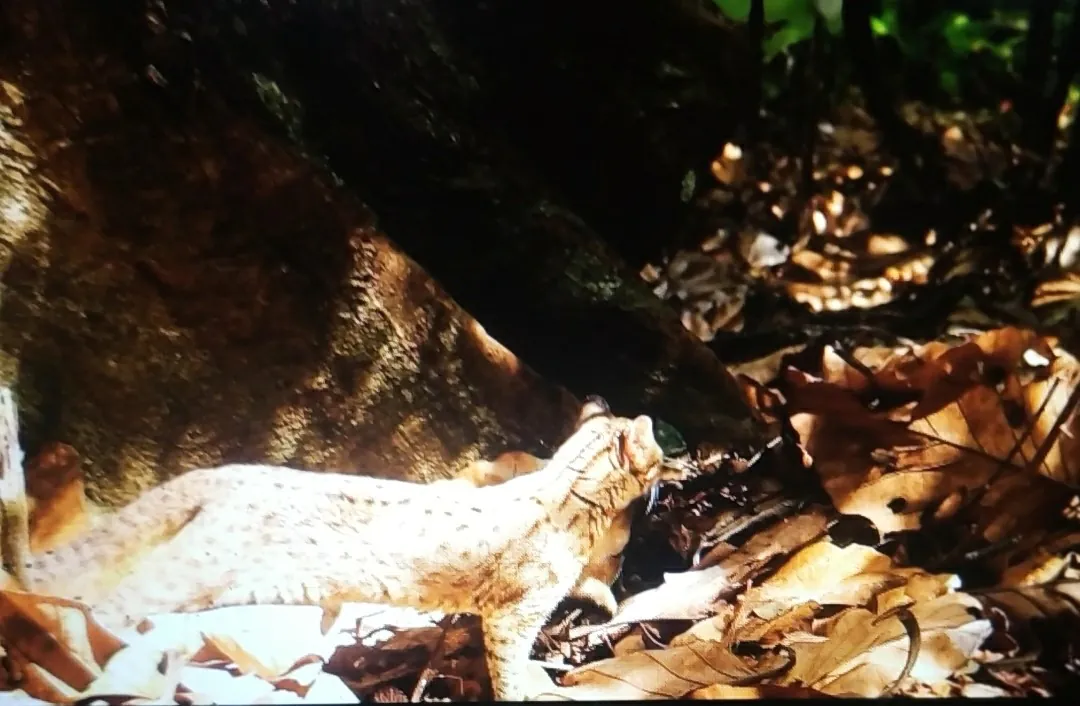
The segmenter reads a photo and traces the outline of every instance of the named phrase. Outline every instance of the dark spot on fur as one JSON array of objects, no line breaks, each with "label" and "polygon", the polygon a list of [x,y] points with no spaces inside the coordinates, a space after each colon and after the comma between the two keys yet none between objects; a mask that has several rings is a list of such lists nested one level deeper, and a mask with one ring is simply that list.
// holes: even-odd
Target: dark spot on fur
[{"label": "dark spot on fur", "polygon": [[274,488],[278,490],[282,490],[284,489],[284,485],[281,481],[278,481],[274,482]]},{"label": "dark spot on fur", "polygon": [[515,582],[511,582],[500,587],[500,589],[497,593],[499,603],[506,605],[511,605],[519,603],[523,599],[526,592],[525,587]]},{"label": "dark spot on fur", "polygon": [[481,508],[477,507],[470,507],[470,510],[474,512],[479,514],[483,512],[482,511]]},{"label": "dark spot on fur", "polygon": [[469,526],[466,524],[462,524],[457,526],[456,531],[459,532],[463,532],[467,530],[468,530]]}]

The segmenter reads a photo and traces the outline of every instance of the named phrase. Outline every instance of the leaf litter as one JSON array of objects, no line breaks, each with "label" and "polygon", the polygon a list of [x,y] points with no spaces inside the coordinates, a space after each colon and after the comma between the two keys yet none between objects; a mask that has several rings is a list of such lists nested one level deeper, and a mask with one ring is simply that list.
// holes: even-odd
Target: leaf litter
[{"label": "leaf litter", "polygon": [[[731,533],[719,502],[706,502],[722,481],[671,492],[652,522],[667,526],[670,545],[688,558],[686,570],[666,572],[655,586],[627,595],[609,621],[545,632],[549,666],[558,667],[548,699],[575,700],[920,695],[988,695],[1039,692],[1040,686],[1016,678],[1017,665],[1071,654],[1080,603],[1080,528],[1075,527],[1076,445],[1077,362],[1052,339],[1013,327],[926,344],[841,350],[823,344],[814,357],[804,351],[781,367],[772,383],[750,398],[763,416],[785,415],[809,465],[799,471],[821,487],[820,501],[796,504],[767,523]],[[11,590],[0,592],[0,622],[9,694],[21,703],[353,703],[362,700],[474,700],[488,693],[478,624],[381,606],[348,605],[324,635],[320,627],[325,617],[318,607],[248,606],[188,615],[151,616],[137,631],[115,636],[98,625],[84,605]],[[852,516],[869,523],[869,541],[853,541],[860,531],[839,531]]]}]

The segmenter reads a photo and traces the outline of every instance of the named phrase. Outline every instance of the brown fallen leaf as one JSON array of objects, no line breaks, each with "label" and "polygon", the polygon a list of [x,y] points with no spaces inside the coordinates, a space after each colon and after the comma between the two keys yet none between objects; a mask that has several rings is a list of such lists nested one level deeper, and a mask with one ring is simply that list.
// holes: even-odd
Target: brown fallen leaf
[{"label": "brown fallen leaf", "polygon": [[279,670],[269,668],[264,665],[255,657],[250,654],[235,640],[226,635],[218,634],[206,634],[205,638],[206,642],[204,649],[197,656],[201,661],[212,657],[215,653],[227,662],[231,662],[240,674],[245,675],[252,674],[264,680],[272,679],[280,674]]},{"label": "brown fallen leaf", "polygon": [[292,669],[287,673],[276,678],[268,680],[278,689],[290,691],[301,697],[306,697],[319,675],[324,674],[324,665],[320,659],[301,664]]},{"label": "brown fallen leaf", "polygon": [[[491,693],[482,648],[481,620],[477,617],[469,615],[441,617],[436,623],[431,615],[396,609],[389,610],[384,605],[382,612],[394,620],[380,620],[380,614],[361,620],[348,644],[340,644],[327,659],[326,671],[341,677],[353,691],[365,697],[390,683],[405,678],[414,680],[430,666],[439,675],[453,667],[452,680],[461,682],[463,690],[472,693]],[[441,645],[443,660],[438,664],[432,664],[432,657]],[[415,616],[411,621],[406,618],[410,615]]]},{"label": "brown fallen leaf", "polygon": [[765,647],[783,643],[785,637],[793,632],[811,632],[819,613],[824,609],[835,611],[836,606],[856,606],[875,605],[879,612],[937,598],[959,586],[959,578],[949,574],[929,574],[917,568],[896,567],[890,558],[873,549],[854,544],[840,549],[827,538],[814,543],[794,554],[760,585],[751,587],[738,597],[737,610],[734,614],[723,612],[706,621],[702,621],[671,641],[674,647],[687,635],[732,644],[738,642],[755,642]]},{"label": "brown fallen leaf", "polygon": [[965,510],[982,538],[989,542],[1041,528],[1047,518],[1061,512],[1067,499],[1059,482],[1074,482],[1080,474],[1076,436],[1075,392],[1080,375],[1076,361],[1036,335],[1015,329],[1001,329],[953,346],[935,343],[885,359],[876,372],[855,365],[829,348],[824,349],[818,374],[787,368],[782,391],[794,413],[791,421],[815,462],[824,486],[839,511],[868,517],[881,532],[919,529],[930,512],[938,522]]},{"label": "brown fallen leaf", "polygon": [[[907,625],[891,613],[909,613],[918,633],[909,675],[913,683],[937,684],[972,666],[972,656],[993,630],[989,621],[981,618],[976,599],[953,591],[959,580],[949,574],[933,575],[916,568],[899,567],[878,551],[856,545],[840,548],[823,539],[793,554],[772,576],[741,594],[737,603],[675,637],[667,649],[624,649],[614,658],[582,666],[568,674],[553,696],[576,699],[637,699],[680,698],[693,691],[714,695],[746,693],[718,689],[699,691],[713,685],[746,686],[747,679],[777,686],[806,687],[833,695],[881,696],[906,670],[913,642]],[[732,652],[732,645],[756,642],[764,647],[778,645],[793,649],[794,663],[770,674],[775,664],[753,668]],[[833,615],[822,608],[863,603],[873,608],[850,607]],[[762,606],[769,607],[764,618],[758,613]]]},{"label": "brown fallen leaf", "polygon": [[80,693],[102,674],[102,666],[126,645],[94,621],[86,607],[76,602],[18,591],[0,591],[0,637],[10,657],[25,665],[34,665],[27,672],[28,679],[36,682],[22,685],[30,695],[45,699],[55,698],[58,690],[69,696]]},{"label": "brown fallen leaf", "polygon": [[[880,696],[903,672],[913,644],[900,620],[895,617],[878,620],[888,613],[857,608],[851,608],[819,626],[814,635],[791,635],[785,642],[796,654],[795,666],[779,679],[777,683],[792,685],[800,684],[835,695],[852,694],[865,697]],[[911,679],[925,683],[941,681],[973,667],[972,656],[990,634],[992,629],[990,622],[982,617],[979,602],[971,596],[963,593],[949,593],[930,600],[915,603],[907,607],[918,626],[921,645],[910,673]]]},{"label": "brown fallen leaf", "polygon": [[997,586],[1004,588],[1045,584],[1061,579],[1075,578],[1076,567],[1080,566],[1080,532],[1066,530],[1042,538],[1038,545],[1027,547],[1018,547],[1013,551],[1004,553],[996,559],[995,564],[1001,571]]},{"label": "brown fallen leaf", "polygon": [[1030,621],[1034,620],[1055,621],[1065,621],[1065,625],[1076,624],[1080,616],[1080,577],[1050,581],[1042,584],[992,588],[980,590],[977,595],[984,605],[996,607],[1015,621]]},{"label": "brown fallen leaf", "polygon": [[751,607],[755,614],[766,619],[772,619],[807,601],[833,605],[862,605],[878,593],[906,582],[906,577],[890,571],[893,565],[889,558],[873,549],[855,544],[840,549],[826,538],[796,552],[769,578],[743,595],[741,600]]},{"label": "brown fallen leaf", "polygon": [[742,657],[737,656],[720,642],[694,641],[676,647],[641,651],[614,658],[597,661],[574,669],[563,677],[563,685],[542,697],[578,700],[653,700],[682,698],[692,691],[714,684],[736,684],[755,679],[784,663],[785,658],[769,655],[759,664],[752,664]]},{"label": "brown fallen leaf", "polygon": [[666,574],[663,584],[635,595],[624,601],[607,625],[663,619],[699,619],[715,612],[717,602],[729,597],[748,580],[753,578],[776,557],[791,552],[822,534],[829,520],[822,508],[811,508],[801,514],[784,520],[753,536],[740,548],[715,565],[704,569]]}]

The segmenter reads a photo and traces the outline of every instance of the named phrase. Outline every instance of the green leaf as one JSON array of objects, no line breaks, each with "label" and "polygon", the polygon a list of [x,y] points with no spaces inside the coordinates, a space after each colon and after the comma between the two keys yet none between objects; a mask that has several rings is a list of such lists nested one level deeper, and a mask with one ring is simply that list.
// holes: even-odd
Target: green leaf
[{"label": "green leaf", "polygon": [[[765,22],[774,23],[805,21],[805,17],[813,18],[815,0],[764,0]],[[748,18],[751,4],[751,0],[712,0],[718,9],[725,15],[733,20],[745,22]],[[825,0],[825,2],[832,2],[836,0]]]},{"label": "green leaf", "polygon": [[802,28],[789,24],[779,30],[770,37],[765,40],[763,50],[765,60],[769,61],[777,55],[785,51],[798,42],[804,41],[810,37],[812,33],[812,27],[810,33]]},{"label": "green leaf", "polygon": [[767,0],[765,4],[765,16],[767,22],[786,22],[801,25],[808,23],[812,29],[815,18],[815,0],[772,0],[771,2]]},{"label": "green leaf", "polygon": [[751,0],[713,0],[714,3],[723,14],[731,19],[738,21],[746,21],[748,17],[751,4]]},{"label": "green leaf", "polygon": [[659,418],[654,418],[654,435],[665,456],[673,457],[685,454],[688,450],[688,446],[683,436],[670,424]]}]

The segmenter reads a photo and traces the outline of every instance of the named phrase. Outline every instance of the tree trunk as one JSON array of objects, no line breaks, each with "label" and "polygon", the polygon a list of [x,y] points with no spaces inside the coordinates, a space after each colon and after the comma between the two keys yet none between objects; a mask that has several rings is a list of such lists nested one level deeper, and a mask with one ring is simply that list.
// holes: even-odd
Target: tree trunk
[{"label": "tree trunk", "polygon": [[455,41],[461,29],[460,5],[429,0],[339,3],[320,0],[298,4],[283,0],[229,6],[229,10],[186,0],[174,0],[167,13],[147,24],[163,27],[155,34],[143,27],[138,63],[158,67],[170,83],[181,82],[192,92],[211,85],[236,105],[266,104],[261,114],[324,158],[336,175],[371,204],[387,232],[491,332],[543,375],[564,384],[577,395],[600,393],[619,411],[652,413],[677,426],[691,443],[707,441],[746,450],[761,443],[761,430],[750,417],[729,374],[705,346],[685,332],[675,312],[652,296],[631,268],[627,267],[528,162],[506,129],[507,115],[521,107],[497,101],[486,66],[497,62],[493,53],[481,64]]},{"label": "tree trunk", "polygon": [[[514,447],[544,455],[572,417],[574,398],[544,381],[486,334],[412,261],[373,228],[371,213],[347,191],[357,191],[377,207],[383,227],[497,337],[543,374],[580,394],[598,391],[625,413],[652,412],[679,427],[691,442],[710,440],[743,449],[756,446],[761,436],[724,368],[550,190],[511,147],[475,78],[443,40],[435,16],[424,3],[269,2],[219,6],[122,0],[90,6],[63,0],[9,0],[3,8],[7,49],[0,57],[4,119],[5,210],[20,215],[0,224],[8,248],[1,319],[4,375],[17,381],[28,449],[52,440],[71,443],[87,461],[90,494],[111,504],[183,469],[231,461],[256,460],[426,479],[444,477],[474,459]],[[312,164],[324,160],[346,188]]]},{"label": "tree trunk", "polygon": [[207,92],[186,93],[156,84],[116,54],[121,25],[104,34],[75,3],[15,0],[3,8],[8,50],[0,57],[1,119],[0,235],[6,243],[0,333],[4,377],[16,383],[27,449],[55,439],[71,443],[85,459],[91,497],[110,504],[124,502],[141,489],[186,469],[234,461],[264,461],[424,480],[447,476],[470,461],[516,447],[546,454],[577,411],[571,394],[543,380],[492,339],[415,264],[373,228],[370,212],[288,146]]}]

